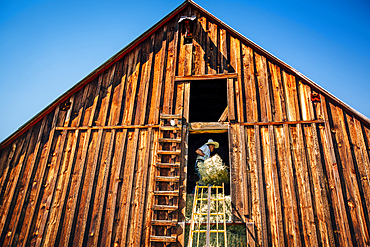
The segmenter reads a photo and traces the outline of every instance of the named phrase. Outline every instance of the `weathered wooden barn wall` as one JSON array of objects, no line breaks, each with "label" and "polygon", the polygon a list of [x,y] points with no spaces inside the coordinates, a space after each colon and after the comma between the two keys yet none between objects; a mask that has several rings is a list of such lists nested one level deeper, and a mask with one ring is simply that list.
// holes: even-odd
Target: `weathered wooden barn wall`
[{"label": "weathered wooden barn wall", "polygon": [[[21,136],[2,142],[0,153],[0,246],[84,246],[148,246],[151,227],[156,154],[159,134],[159,114],[182,114],[187,121],[188,117],[190,87],[189,76],[232,74],[227,80],[228,90],[229,145],[231,165],[231,191],[236,221],[255,222],[256,244],[266,246],[370,246],[369,226],[370,192],[370,122],[283,64],[233,32],[194,3],[186,1],[177,13],[121,58],[77,91],[64,97],[40,119],[36,119]],[[193,44],[185,44],[178,22],[182,15],[196,15]],[[181,180],[186,187],[186,136],[188,131],[184,128]],[[183,200],[178,220],[183,222]],[[183,241],[184,233],[179,231],[179,242]]]}]

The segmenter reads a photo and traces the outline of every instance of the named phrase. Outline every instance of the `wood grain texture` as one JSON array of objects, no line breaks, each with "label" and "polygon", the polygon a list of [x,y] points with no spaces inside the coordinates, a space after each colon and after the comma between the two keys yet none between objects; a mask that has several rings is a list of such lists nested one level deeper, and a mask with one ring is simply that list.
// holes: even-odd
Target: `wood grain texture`
[{"label": "wood grain texture", "polygon": [[341,165],[340,171],[342,172],[343,179],[345,182],[345,189],[344,194],[347,201],[346,205],[345,205],[350,217],[349,219],[350,227],[351,227],[355,235],[351,237],[357,240],[355,241],[360,244],[364,244],[368,238],[368,231],[365,218],[363,204],[362,206],[360,192],[355,170],[355,160],[352,159],[352,155],[349,141],[349,134],[346,129],[346,123],[345,114],[342,109],[330,103],[331,112],[333,116],[333,121],[335,133],[335,137],[337,142],[337,148],[339,153]]}]

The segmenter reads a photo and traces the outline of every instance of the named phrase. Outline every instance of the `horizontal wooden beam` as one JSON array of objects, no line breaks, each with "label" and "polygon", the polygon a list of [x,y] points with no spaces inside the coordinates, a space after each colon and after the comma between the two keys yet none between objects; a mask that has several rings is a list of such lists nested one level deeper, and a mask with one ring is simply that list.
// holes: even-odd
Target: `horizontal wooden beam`
[{"label": "horizontal wooden beam", "polygon": [[[193,132],[205,133],[209,130],[209,133],[220,133],[228,131],[229,122],[197,122],[195,123],[189,123],[189,131],[195,133]],[[121,125],[117,126],[92,126],[70,127],[56,127],[56,131],[69,130],[87,130],[92,129],[90,130],[109,129],[136,129],[155,128],[159,128],[159,125]],[[278,125],[289,124],[287,125],[296,124],[306,124],[315,123],[319,124],[324,123],[324,120],[310,120],[306,121],[296,121],[274,122],[265,122],[243,123],[238,123],[244,126],[265,125]]]},{"label": "horizontal wooden beam", "polygon": [[246,126],[263,125],[281,125],[288,124],[286,125],[299,124],[308,124],[315,123],[319,124],[324,123],[326,122],[323,120],[307,120],[305,121],[293,121],[275,122],[263,122],[245,123],[240,123],[240,125]]},{"label": "horizontal wooden beam", "polygon": [[189,129],[190,133],[223,133],[228,131],[229,125],[226,121],[226,123],[218,122],[199,122],[195,123],[189,123]]},{"label": "horizontal wooden beam", "polygon": [[136,129],[155,128],[159,128],[159,125],[121,125],[119,126],[91,126],[73,127],[56,127],[57,132],[58,131],[65,130],[87,130],[92,129],[90,130],[108,129]]},{"label": "horizontal wooden beam", "polygon": [[224,79],[233,78],[237,78],[237,73],[231,73],[229,74],[211,74],[201,75],[183,76],[177,76],[175,77],[175,81],[190,81],[209,80]]}]

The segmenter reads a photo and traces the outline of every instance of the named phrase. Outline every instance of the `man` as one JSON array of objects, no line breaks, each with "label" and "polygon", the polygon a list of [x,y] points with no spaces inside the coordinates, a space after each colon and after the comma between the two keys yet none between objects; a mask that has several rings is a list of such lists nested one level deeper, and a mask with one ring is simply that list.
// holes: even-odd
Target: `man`
[{"label": "man", "polygon": [[200,163],[204,163],[205,160],[210,157],[211,154],[214,150],[215,149],[219,148],[219,143],[214,141],[211,139],[209,139],[207,143],[206,143],[195,151],[197,155],[196,163],[195,164],[195,170],[197,173],[199,178],[201,179],[201,177],[198,170],[198,166]]}]

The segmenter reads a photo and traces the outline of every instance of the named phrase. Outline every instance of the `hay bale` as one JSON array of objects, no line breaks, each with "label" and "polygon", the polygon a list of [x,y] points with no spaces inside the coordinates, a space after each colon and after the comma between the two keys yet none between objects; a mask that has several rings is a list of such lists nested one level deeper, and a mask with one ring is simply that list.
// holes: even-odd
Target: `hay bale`
[{"label": "hay bale", "polygon": [[201,177],[201,179],[200,183],[206,185],[210,184],[215,185],[220,185],[223,183],[227,184],[230,180],[228,170],[228,168],[222,160],[220,156],[216,153],[215,155],[205,160],[204,163],[198,163],[198,170]]}]

